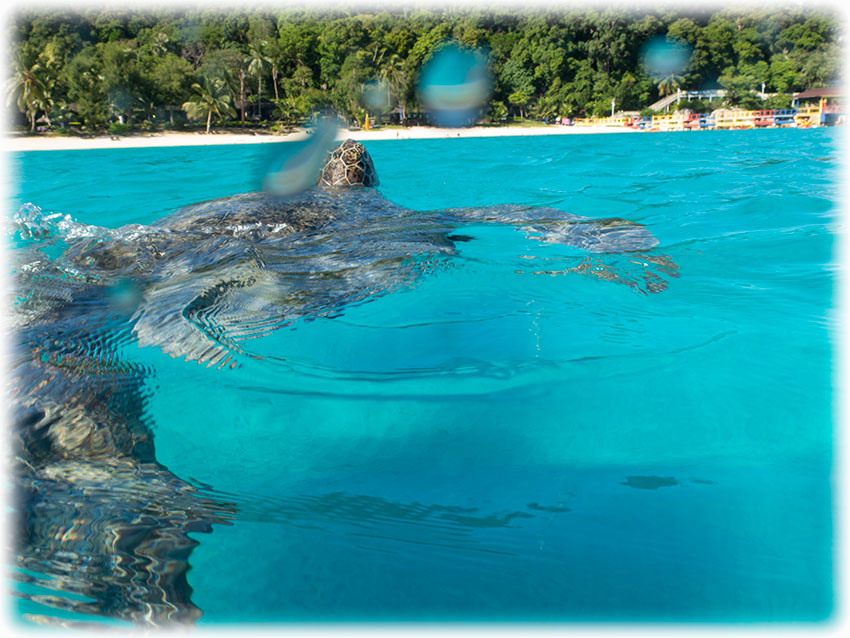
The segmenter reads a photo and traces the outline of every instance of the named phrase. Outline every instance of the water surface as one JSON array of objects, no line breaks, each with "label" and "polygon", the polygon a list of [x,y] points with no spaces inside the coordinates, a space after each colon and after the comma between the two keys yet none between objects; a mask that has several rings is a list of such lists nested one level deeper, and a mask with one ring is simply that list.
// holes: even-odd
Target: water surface
[{"label": "water surface", "polygon": [[[677,277],[653,267],[640,253],[610,256],[633,286],[578,271],[589,255],[506,224],[469,222],[450,231],[472,239],[456,243],[454,252],[414,256],[412,277],[342,303],[331,312],[296,315],[246,345],[235,369],[198,366],[126,339],[121,352],[152,371],[144,377],[147,414],[154,429],[157,459],[174,474],[235,504],[234,521],[195,537],[188,580],[202,623],[311,620],[821,621],[833,613],[832,494],[834,283],[840,148],[835,130],[768,130],[368,142],[386,199],[416,211],[513,203],[549,207],[592,218],[620,217],[645,225],[660,242],[648,257],[666,256],[678,266]],[[185,204],[257,189],[264,145],[21,153],[13,156],[15,182],[9,215],[26,202],[106,228],[154,222]],[[36,598],[19,602],[21,613],[73,617]],[[644,265],[664,280],[655,293],[646,288]],[[18,240],[12,258],[35,242]],[[357,248],[368,254],[370,237],[363,235]]]}]

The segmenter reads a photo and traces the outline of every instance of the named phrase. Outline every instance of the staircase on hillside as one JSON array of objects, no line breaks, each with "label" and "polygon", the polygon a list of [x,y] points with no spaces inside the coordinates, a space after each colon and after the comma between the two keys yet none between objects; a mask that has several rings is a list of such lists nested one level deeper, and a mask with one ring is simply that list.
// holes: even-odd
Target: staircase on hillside
[{"label": "staircase on hillside", "polygon": [[677,93],[666,96],[649,106],[649,108],[658,111],[664,109],[673,103],[681,99],[700,99],[707,98],[710,100],[716,97],[720,98],[726,96],[727,90],[686,91],[677,90]]}]

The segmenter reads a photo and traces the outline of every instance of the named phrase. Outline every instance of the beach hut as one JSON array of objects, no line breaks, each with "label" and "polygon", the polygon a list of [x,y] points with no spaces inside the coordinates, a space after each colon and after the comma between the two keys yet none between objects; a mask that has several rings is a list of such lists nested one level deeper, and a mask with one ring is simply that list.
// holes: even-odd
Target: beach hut
[{"label": "beach hut", "polygon": [[795,120],[797,127],[805,127],[836,124],[843,119],[843,90],[838,87],[819,87],[794,94],[791,105],[797,109]]},{"label": "beach hut", "polygon": [[672,116],[668,115],[653,115],[651,122],[651,130],[658,131],[666,131],[671,130],[672,126]]},{"label": "beach hut", "polygon": [[792,106],[796,108],[818,106],[837,106],[843,104],[843,90],[838,87],[820,87],[793,94]]}]

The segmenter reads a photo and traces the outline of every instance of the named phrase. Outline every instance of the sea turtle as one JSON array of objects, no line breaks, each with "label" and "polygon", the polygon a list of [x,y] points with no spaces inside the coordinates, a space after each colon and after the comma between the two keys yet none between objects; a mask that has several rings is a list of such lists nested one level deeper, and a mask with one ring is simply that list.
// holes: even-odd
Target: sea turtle
[{"label": "sea turtle", "polygon": [[[362,144],[348,139],[329,152],[314,189],[292,196],[279,197],[263,192],[246,193],[187,206],[149,226],[132,225],[117,229],[73,228],[74,240],[65,251],[63,261],[79,275],[107,283],[129,278],[139,288],[141,299],[132,322],[140,345],[157,345],[170,355],[213,365],[231,365],[247,338],[258,336],[301,317],[335,313],[341,307],[414,282],[418,274],[415,256],[454,254],[457,242],[470,239],[454,232],[460,226],[490,222],[514,226],[540,241],[561,243],[581,249],[586,255],[558,273],[573,272],[624,283],[642,292],[657,292],[666,285],[663,275],[676,276],[676,266],[664,256],[647,254],[658,242],[643,225],[618,218],[589,219],[550,208],[509,205],[422,212],[407,210],[385,199],[374,187],[379,181],[370,155]],[[246,323],[256,328],[245,332]]]},{"label": "sea turtle", "polygon": [[21,233],[54,239],[59,257],[37,256],[19,266],[10,398],[17,450],[16,478],[20,527],[17,537],[19,578],[84,596],[84,601],[42,596],[40,602],[150,624],[197,618],[185,577],[193,541],[187,534],[229,521],[235,508],[177,477],[156,461],[151,427],[145,409],[145,380],[153,371],[120,357],[123,344],[154,345],[170,355],[221,367],[237,365],[241,354],[259,356],[246,350],[246,342],[302,318],[331,315],[348,306],[414,283],[424,271],[455,253],[457,244],[472,239],[456,233],[460,226],[490,222],[515,226],[541,241],[559,242],[585,250],[591,256],[571,266],[573,271],[622,282],[652,293],[664,285],[656,270],[675,276],[675,265],[665,257],[646,253],[658,243],[644,226],[616,218],[592,220],[545,208],[502,206],[417,212],[405,209],[381,197],[373,162],[362,144],[348,140],[330,151],[313,190],[283,198],[258,191],[187,206],[149,226],[133,225],[111,230],[77,223],[63,217],[47,219],[34,207],[24,208],[17,219]]}]

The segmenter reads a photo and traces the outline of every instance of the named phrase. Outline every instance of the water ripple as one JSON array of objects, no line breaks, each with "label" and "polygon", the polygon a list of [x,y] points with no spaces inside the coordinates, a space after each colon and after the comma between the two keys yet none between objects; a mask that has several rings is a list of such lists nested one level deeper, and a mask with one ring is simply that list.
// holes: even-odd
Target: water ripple
[{"label": "water ripple", "polygon": [[[600,586],[599,601],[628,578],[633,562],[666,582],[677,574],[654,568],[689,555],[683,540],[709,526],[719,550],[699,568],[745,571],[720,556],[730,542],[762,557],[764,534],[746,544],[746,515],[734,530],[711,527],[718,511],[747,511],[746,493],[726,477],[705,501],[683,489],[633,490],[621,486],[673,485],[666,477],[689,476],[680,464],[705,459],[794,469],[794,459],[831,449],[830,356],[835,226],[834,145],[815,131],[803,145],[792,130],[724,135],[611,137],[601,145],[578,136],[527,140],[458,140],[373,144],[384,190],[341,198],[312,192],[282,203],[254,193],[187,206],[151,224],[183,203],[249,190],[250,149],[142,150],[122,162],[98,152],[87,155],[87,171],[101,160],[126,188],[122,197],[92,168],[91,182],[62,155],[40,154],[18,199],[23,205],[9,230],[14,286],[9,406],[15,455],[16,587],[38,622],[72,623],[101,618],[146,625],[196,621],[198,600],[215,601],[226,617],[238,600],[250,614],[301,606],[304,583],[325,583],[309,601],[320,613],[336,604],[324,591],[362,588],[337,561],[367,550],[363,588],[387,596],[387,582],[417,581],[433,567],[475,567],[457,585],[491,603],[563,605],[566,582],[596,583],[600,565],[626,565]],[[821,526],[819,516],[787,516],[813,502],[809,485],[788,483],[805,496],[781,490],[772,527]],[[594,498],[564,497],[572,468],[597,467],[607,477]],[[232,555],[235,575],[252,585],[240,599],[219,576]],[[672,587],[662,603],[690,608],[692,590],[679,601]],[[697,515],[665,519],[673,503]],[[387,581],[380,559],[397,568],[400,581]],[[812,553],[791,547],[810,574]],[[782,144],[752,144],[763,133],[775,134]],[[159,178],[159,195],[134,174]],[[781,564],[786,535],[767,562]],[[216,527],[234,524],[234,534],[205,535]],[[180,476],[202,476],[231,494]],[[798,538],[800,548],[818,545],[814,534]],[[646,528],[619,533],[625,518]],[[263,560],[238,562],[245,548]]]}]

